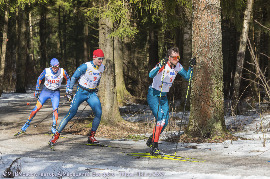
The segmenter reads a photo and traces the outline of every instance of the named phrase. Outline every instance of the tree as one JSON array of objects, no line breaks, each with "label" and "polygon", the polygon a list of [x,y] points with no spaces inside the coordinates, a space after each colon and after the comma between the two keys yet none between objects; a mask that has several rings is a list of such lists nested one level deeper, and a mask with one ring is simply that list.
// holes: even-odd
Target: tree
[{"label": "tree", "polygon": [[249,27],[249,23],[251,19],[251,16],[253,5],[254,0],[247,0],[247,7],[244,14],[244,19],[241,37],[240,38],[240,42],[238,51],[237,56],[237,60],[236,69],[234,77],[234,83],[233,90],[234,88],[233,96],[233,100],[234,106],[233,104],[234,113],[238,113],[235,111],[237,105],[239,96],[240,84],[242,76],[243,64],[244,64],[245,54],[247,43]]},{"label": "tree", "polygon": [[106,61],[104,61],[105,68],[105,72],[102,76],[99,89],[99,94],[101,102],[102,108],[102,120],[107,123],[112,124],[114,124],[121,119],[120,113],[118,107],[116,92],[115,87],[115,68],[113,60],[113,40],[109,36],[112,32],[113,28],[112,30],[113,25],[111,20],[107,18],[101,18],[99,24],[99,48],[102,49],[106,58]]},{"label": "tree", "polygon": [[8,38],[7,40],[8,27],[9,11],[9,4],[7,3],[3,6],[5,6],[4,15],[5,13],[4,18],[3,34],[2,45],[1,58],[0,75],[0,98],[1,96],[3,91],[4,81],[4,75],[6,60],[6,52],[7,44]]},{"label": "tree", "polygon": [[39,27],[40,43],[40,47],[39,45],[40,51],[40,64],[42,68],[42,69],[46,68],[46,61],[48,60],[47,51],[47,37],[48,39],[47,30],[47,10],[46,3],[41,3],[40,6],[40,16]]},{"label": "tree", "polygon": [[193,33],[192,50],[193,56],[197,56],[197,64],[194,70],[194,74],[192,83],[191,100],[191,110],[189,123],[187,133],[193,137],[209,138],[217,135],[221,135],[225,133],[225,125],[223,104],[224,100],[223,93],[223,65],[222,44],[221,21],[221,15],[220,0],[193,0],[193,23],[192,27]]},{"label": "tree", "polygon": [[[186,24],[184,28],[183,29],[183,56],[181,62],[181,64],[185,67],[189,66],[188,65],[188,60],[191,58],[192,54],[192,12],[191,8],[187,7],[184,7],[185,12],[186,16],[185,24]],[[187,88],[188,84],[184,79],[182,83],[181,86],[181,104],[184,105],[185,101]]]},{"label": "tree", "polygon": [[16,92],[21,93],[25,93],[26,91],[26,65],[27,59],[29,56],[28,52],[29,52],[28,46],[27,42],[28,44],[28,30],[27,19],[26,15],[28,11],[26,8],[27,6],[26,4],[25,7],[21,6],[18,7],[18,14],[17,19],[18,19],[17,23],[18,23],[17,29],[17,33],[18,37],[17,36],[18,41],[17,54],[18,54],[16,58],[16,77],[17,75],[16,84]]},{"label": "tree", "polygon": [[124,2],[121,0],[117,0],[113,1],[109,1],[107,10],[105,10],[103,15],[109,19],[112,23],[112,32],[108,35],[113,38],[113,44],[114,42],[113,51],[113,60],[115,64],[115,75],[117,80],[116,81],[116,90],[118,105],[121,106],[125,103],[123,102],[126,101],[132,97],[130,93],[127,91],[126,86],[124,79],[123,67],[124,59],[123,45],[124,45],[123,39],[126,37],[132,37],[134,34],[136,30],[135,30],[131,27],[130,22],[131,20],[129,15],[130,13],[128,9],[128,4]]}]

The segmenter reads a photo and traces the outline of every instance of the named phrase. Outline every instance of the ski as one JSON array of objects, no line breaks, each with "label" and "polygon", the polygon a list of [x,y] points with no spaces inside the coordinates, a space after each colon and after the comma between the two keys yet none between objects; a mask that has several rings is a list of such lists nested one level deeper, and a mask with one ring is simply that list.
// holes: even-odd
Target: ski
[{"label": "ski", "polygon": [[128,153],[127,155],[131,156],[140,157],[144,157],[153,159],[156,158],[161,159],[174,160],[186,162],[204,162],[206,161],[202,160],[201,161],[197,159],[193,158],[189,158],[178,156],[168,154],[158,155],[152,155],[149,153]]},{"label": "ski", "polygon": [[22,131],[20,131],[15,134],[14,135],[14,136],[18,136],[25,133],[25,132],[21,130]]},{"label": "ski", "polygon": [[51,150],[54,151],[55,151],[54,146],[49,140],[48,146],[49,145]]},{"label": "ski", "polygon": [[88,143],[84,145],[93,146],[106,147],[111,147],[113,146],[104,145],[106,144],[94,143]]},{"label": "ski", "polygon": [[85,145],[89,146],[93,146],[104,147],[116,148],[125,149],[130,149],[132,148],[124,147],[120,147],[112,146],[104,144],[96,143],[86,143]]}]

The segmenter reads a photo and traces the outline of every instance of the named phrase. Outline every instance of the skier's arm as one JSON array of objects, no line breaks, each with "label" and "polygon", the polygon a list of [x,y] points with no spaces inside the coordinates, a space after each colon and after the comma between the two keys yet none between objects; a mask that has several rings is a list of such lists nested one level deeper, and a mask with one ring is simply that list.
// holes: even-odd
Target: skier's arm
[{"label": "skier's arm", "polygon": [[188,81],[191,77],[192,79],[193,74],[190,72],[194,69],[190,67],[189,66],[189,70],[187,72],[183,67],[182,70],[178,72],[182,77]]},{"label": "skier's arm", "polygon": [[158,64],[149,72],[149,76],[150,78],[154,78],[156,76],[160,69],[161,69],[159,64]]},{"label": "skier's arm", "polygon": [[69,87],[69,91],[72,91],[74,85],[77,79],[83,74],[85,74],[86,70],[87,70],[87,66],[86,64],[82,64],[81,66],[77,68],[75,72],[71,78],[71,79]]},{"label": "skier's arm", "polygon": [[63,77],[65,78],[66,82],[66,92],[70,91],[69,90],[70,82],[70,78],[67,72],[65,71],[67,70],[63,70]]},{"label": "skier's arm", "polygon": [[36,87],[36,91],[39,91],[40,85],[46,74],[46,70],[44,68],[44,70],[40,75],[37,80]]}]

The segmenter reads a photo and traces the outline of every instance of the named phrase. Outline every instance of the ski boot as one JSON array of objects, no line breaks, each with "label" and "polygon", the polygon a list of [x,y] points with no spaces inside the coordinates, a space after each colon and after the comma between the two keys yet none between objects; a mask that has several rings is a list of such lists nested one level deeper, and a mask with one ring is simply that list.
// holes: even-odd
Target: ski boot
[{"label": "ski boot", "polygon": [[96,131],[91,131],[89,136],[88,139],[88,143],[92,144],[96,144],[100,142],[96,140],[94,136],[95,136]]},{"label": "ski boot", "polygon": [[29,127],[30,123],[28,120],[23,126],[21,129],[22,130],[18,132],[13,136],[17,136],[26,132],[26,129]]},{"label": "ski boot", "polygon": [[56,125],[52,125],[52,126],[51,130],[54,135],[57,131],[56,128]]},{"label": "ski boot", "polygon": [[163,157],[164,153],[159,150],[158,147],[158,142],[153,142],[153,144],[151,148],[150,154],[153,156],[162,155]]},{"label": "ski boot", "polygon": [[28,120],[23,126],[21,129],[21,131],[26,132],[26,129],[30,126],[30,122]]},{"label": "ski boot", "polygon": [[146,143],[147,146],[151,148],[153,144],[152,140],[153,136],[152,134],[148,139]]},{"label": "ski boot", "polygon": [[57,131],[56,131],[54,135],[52,137],[49,142],[49,144],[53,150],[52,146],[53,147],[55,145],[60,135]]}]

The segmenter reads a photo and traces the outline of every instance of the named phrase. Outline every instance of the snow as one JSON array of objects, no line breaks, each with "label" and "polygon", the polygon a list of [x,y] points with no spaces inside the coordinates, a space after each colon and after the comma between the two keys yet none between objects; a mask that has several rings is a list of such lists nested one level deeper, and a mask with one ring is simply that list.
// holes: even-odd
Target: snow
[{"label": "snow", "polygon": [[30,90],[28,90],[27,93],[3,93],[1,97],[0,98],[0,107],[6,106],[10,106],[14,103],[23,102],[21,101],[25,102],[26,100],[26,99],[30,101],[35,100],[37,99],[34,96],[34,91]]},{"label": "snow", "polygon": [[[12,166],[11,170],[16,178],[83,178],[149,178],[169,178],[174,179],[178,178],[189,179],[193,178],[200,179],[251,179],[258,178],[263,179],[270,178],[270,176],[265,176],[263,172],[259,175],[257,174],[245,176],[238,174],[236,169],[230,168],[233,174],[202,173],[201,171],[199,174],[195,168],[194,172],[186,171],[188,172],[178,171],[158,170],[129,168],[124,166],[120,167],[97,165],[87,165],[74,162],[57,161],[47,160],[45,155],[44,158],[19,157],[21,155],[8,154],[2,155],[4,149],[0,148],[1,155],[0,162],[0,172],[4,178],[7,175],[6,170],[16,158],[20,159],[19,162],[15,162]],[[218,155],[238,157],[247,157],[254,158],[258,156],[262,157],[270,166],[269,135],[266,133],[269,126],[270,115],[262,115],[255,114],[247,116],[226,116],[225,119],[226,126],[234,128],[241,127],[244,129],[235,136],[248,138],[248,140],[227,141],[220,143],[183,144],[185,147],[194,145],[199,149],[205,152],[205,154],[212,152],[213,154],[217,153]],[[30,90],[25,93],[4,93],[0,99],[0,107],[13,105],[13,103],[29,101],[36,101],[32,90]],[[134,113],[122,116],[127,120],[131,121],[146,120],[152,120],[153,118],[148,106],[134,104],[132,107],[124,107]],[[139,109],[144,112],[140,114],[134,114],[135,110]],[[182,116],[182,113],[174,113],[175,116]],[[127,141],[126,144],[132,143],[131,141]],[[264,132],[259,126],[263,126]],[[11,147],[9,143],[6,147]],[[15,171],[20,168],[20,172]]]}]

